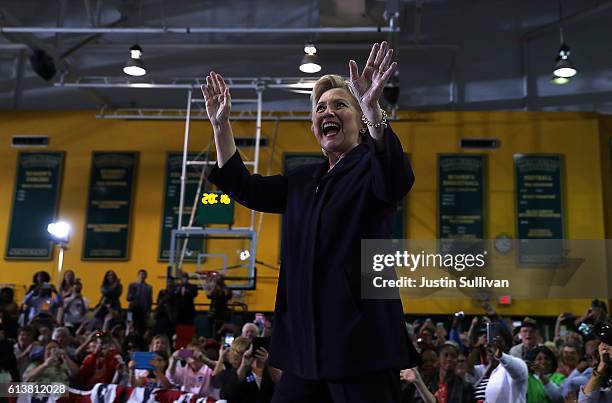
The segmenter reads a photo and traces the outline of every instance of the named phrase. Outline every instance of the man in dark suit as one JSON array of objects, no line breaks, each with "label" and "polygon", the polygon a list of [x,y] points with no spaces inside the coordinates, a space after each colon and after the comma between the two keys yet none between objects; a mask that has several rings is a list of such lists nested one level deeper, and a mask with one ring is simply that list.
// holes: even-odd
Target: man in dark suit
[{"label": "man in dark suit", "polygon": [[178,284],[174,291],[176,315],[176,325],[193,326],[196,314],[195,305],[195,299],[198,293],[198,286],[189,283],[189,277],[188,273],[182,273]]},{"label": "man in dark suit", "polygon": [[128,289],[127,298],[129,305],[128,309],[131,314],[135,330],[142,336],[146,329],[147,323],[152,306],[152,286],[146,283],[147,271],[141,268],[138,272],[138,281],[130,284]]}]

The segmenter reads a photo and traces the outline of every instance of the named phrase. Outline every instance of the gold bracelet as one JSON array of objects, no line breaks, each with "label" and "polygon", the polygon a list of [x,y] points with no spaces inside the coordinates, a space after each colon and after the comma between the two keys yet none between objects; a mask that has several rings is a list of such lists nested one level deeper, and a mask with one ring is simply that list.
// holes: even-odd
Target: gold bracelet
[{"label": "gold bracelet", "polygon": [[378,123],[374,123],[368,120],[363,113],[361,118],[363,123],[368,126],[371,127],[380,128],[378,127],[386,128],[387,126],[387,114],[385,110],[381,108],[382,116],[382,120]]}]

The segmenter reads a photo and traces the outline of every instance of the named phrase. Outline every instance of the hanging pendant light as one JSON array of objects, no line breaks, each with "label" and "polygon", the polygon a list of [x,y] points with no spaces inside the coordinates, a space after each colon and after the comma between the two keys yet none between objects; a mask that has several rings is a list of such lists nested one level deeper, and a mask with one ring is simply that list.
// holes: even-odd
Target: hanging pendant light
[{"label": "hanging pendant light", "polygon": [[570,55],[570,50],[568,46],[563,42],[562,42],[560,47],[553,72],[553,75],[564,78],[569,78],[574,76],[577,74],[577,70],[574,67],[569,57]]},{"label": "hanging pendant light", "polygon": [[313,43],[309,42],[305,44],[304,50],[305,54],[302,60],[299,68],[302,72],[311,74],[319,72],[321,70],[321,66],[318,59],[316,55],[317,50]]},{"label": "hanging pendant light", "polygon": [[146,74],[146,69],[142,60],[142,50],[139,45],[135,45],[130,48],[130,56],[127,61],[123,69],[124,73],[131,76],[142,76]]},{"label": "hanging pendant light", "polygon": [[559,6],[559,30],[560,46],[553,71],[553,76],[550,83],[559,84],[561,85],[569,83],[571,77],[576,76],[577,71],[570,59],[570,47],[565,43],[562,23],[563,21],[562,0],[559,0],[558,4]]}]

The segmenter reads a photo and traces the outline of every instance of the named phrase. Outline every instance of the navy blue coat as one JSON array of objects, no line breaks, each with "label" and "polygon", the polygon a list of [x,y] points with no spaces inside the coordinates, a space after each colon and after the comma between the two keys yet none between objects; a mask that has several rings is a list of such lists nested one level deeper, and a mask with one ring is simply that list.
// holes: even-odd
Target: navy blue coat
[{"label": "navy blue coat", "polygon": [[366,142],[355,147],[328,173],[328,162],[301,168],[289,176],[269,176],[251,175],[236,152],[221,169],[215,166],[208,179],[245,207],[259,211],[282,214],[281,267],[276,298],[275,317],[270,355],[270,364],[305,379],[322,380],[338,379],[380,370],[414,367],[420,363],[420,357],[409,340],[405,327],[401,300],[365,300],[360,298],[360,239],[392,239],[392,225],[397,203],[408,193],[414,181],[412,170],[398,138],[389,127],[384,133],[384,152],[377,153],[374,142],[369,135]]}]

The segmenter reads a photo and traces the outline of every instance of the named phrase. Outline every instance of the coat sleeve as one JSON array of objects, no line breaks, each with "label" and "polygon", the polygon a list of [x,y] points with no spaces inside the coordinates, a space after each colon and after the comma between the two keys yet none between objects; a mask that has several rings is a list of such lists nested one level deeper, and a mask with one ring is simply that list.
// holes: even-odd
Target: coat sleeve
[{"label": "coat sleeve", "polygon": [[135,292],[136,294],[135,286],[132,282],[128,287],[128,290],[126,298],[127,301],[130,302],[135,298]]},{"label": "coat sleeve", "polygon": [[246,168],[237,151],[226,163],[221,169],[216,164],[207,179],[232,197],[239,203],[247,208],[262,212],[275,213],[281,214],[285,212],[287,193],[287,180],[283,175],[263,176],[256,174],[251,174]]},{"label": "coat sleeve", "polygon": [[414,175],[409,162],[402,148],[400,141],[391,128],[387,126],[384,131],[383,136],[383,140],[384,146],[381,152],[377,152],[375,142],[369,135],[367,142],[368,147],[373,156],[372,161],[372,188],[375,196],[382,201],[392,204],[399,202],[408,192],[411,188],[414,182]]},{"label": "coat sleeve", "polygon": [[551,381],[549,381],[545,386],[544,384],[544,388],[551,402],[552,403],[563,403],[564,401],[560,388]]},{"label": "coat sleeve", "polygon": [[600,397],[601,391],[599,386],[597,386],[589,393],[584,392],[584,387],[580,387],[580,390],[578,398],[578,403],[597,403],[601,401],[608,401],[607,399],[605,400],[601,400]]},{"label": "coat sleeve", "polygon": [[230,402],[234,400],[239,400],[244,394],[244,384],[238,378],[236,371],[232,369],[226,373],[220,386],[220,395],[221,399],[225,399]]},{"label": "coat sleeve", "polygon": [[523,360],[504,353],[503,352],[500,360],[500,364],[504,367],[509,374],[511,378],[518,382],[527,382],[528,376],[528,372],[527,367]]}]

